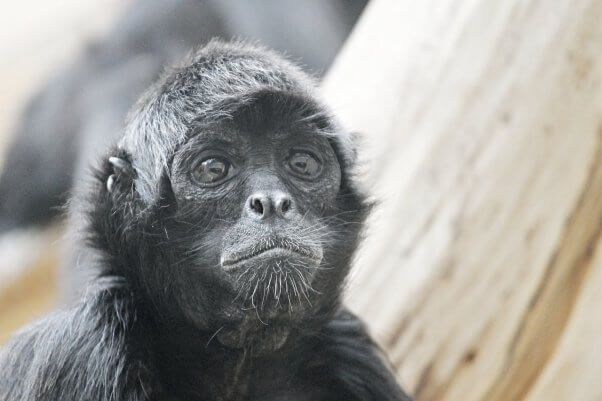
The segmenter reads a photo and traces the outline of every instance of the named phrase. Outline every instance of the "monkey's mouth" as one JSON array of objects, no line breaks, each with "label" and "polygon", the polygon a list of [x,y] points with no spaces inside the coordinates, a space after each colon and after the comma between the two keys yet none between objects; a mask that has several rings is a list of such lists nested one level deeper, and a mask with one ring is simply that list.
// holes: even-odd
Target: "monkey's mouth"
[{"label": "monkey's mouth", "polygon": [[319,264],[322,259],[322,254],[321,249],[316,249],[312,247],[304,246],[284,240],[270,240],[246,248],[240,251],[233,252],[222,256],[221,265],[226,269],[231,269],[240,264],[253,259],[259,259],[272,260],[294,258],[302,258],[314,262],[311,264]]}]

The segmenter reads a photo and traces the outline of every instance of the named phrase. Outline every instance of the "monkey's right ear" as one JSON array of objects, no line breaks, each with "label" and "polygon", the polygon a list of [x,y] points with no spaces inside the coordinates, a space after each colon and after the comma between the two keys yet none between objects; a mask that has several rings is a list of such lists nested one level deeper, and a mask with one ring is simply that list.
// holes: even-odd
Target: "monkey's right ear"
[{"label": "monkey's right ear", "polygon": [[129,192],[133,189],[134,181],[137,175],[135,170],[132,165],[130,156],[124,150],[115,150],[115,152],[109,153],[113,156],[109,156],[105,164],[105,173],[106,179],[105,184],[108,192],[114,195],[119,195],[126,192]]},{"label": "monkey's right ear", "polygon": [[115,183],[118,178],[129,177],[134,177],[134,170],[129,162],[121,158],[114,156],[108,158],[108,162],[113,166],[114,173],[109,176],[106,183],[107,189],[110,193],[113,190]]}]

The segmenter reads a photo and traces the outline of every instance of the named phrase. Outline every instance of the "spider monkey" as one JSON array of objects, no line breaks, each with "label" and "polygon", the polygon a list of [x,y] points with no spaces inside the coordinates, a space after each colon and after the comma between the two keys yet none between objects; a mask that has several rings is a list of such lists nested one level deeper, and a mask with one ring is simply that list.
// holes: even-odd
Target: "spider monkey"
[{"label": "spider monkey", "polygon": [[295,65],[274,52],[254,45],[213,41],[179,65],[167,71],[140,99],[129,115],[122,136],[104,156],[85,190],[80,191],[71,205],[71,213],[79,217],[84,245],[95,254],[93,285],[78,304],[43,319],[20,332],[0,353],[0,401],[102,401],[289,400],[410,400],[398,384],[380,350],[370,338],[360,320],[341,306],[341,292],[370,206],[354,179],[355,150],[351,138],[317,96],[315,82]]}]

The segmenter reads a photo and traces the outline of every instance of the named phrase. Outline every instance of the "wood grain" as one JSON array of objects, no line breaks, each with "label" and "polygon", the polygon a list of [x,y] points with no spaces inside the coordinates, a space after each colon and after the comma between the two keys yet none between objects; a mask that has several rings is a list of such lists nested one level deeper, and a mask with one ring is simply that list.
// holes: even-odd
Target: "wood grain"
[{"label": "wood grain", "polygon": [[585,289],[601,285],[597,260],[602,214],[602,86],[601,52],[602,48],[602,3],[595,0],[512,0],[508,1],[436,0],[421,1],[373,0],[324,85],[324,95],[349,126],[365,134],[363,182],[383,203],[371,221],[367,242],[359,258],[348,299],[351,306],[365,318],[393,359],[400,377],[420,400],[600,400],[602,382],[578,378],[579,372],[600,364],[602,353],[585,353],[574,326],[585,325],[586,315],[598,313],[585,298]]}]

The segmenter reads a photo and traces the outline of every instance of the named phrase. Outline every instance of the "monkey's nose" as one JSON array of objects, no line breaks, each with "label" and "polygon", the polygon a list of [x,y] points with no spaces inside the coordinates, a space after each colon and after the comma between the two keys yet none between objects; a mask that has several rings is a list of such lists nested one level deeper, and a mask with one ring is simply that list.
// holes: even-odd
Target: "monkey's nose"
[{"label": "monkey's nose", "polygon": [[282,192],[275,192],[271,193],[256,193],[250,196],[247,200],[245,208],[250,216],[259,219],[264,219],[274,214],[275,214],[281,217],[286,217],[291,208],[292,202],[290,196]]}]

